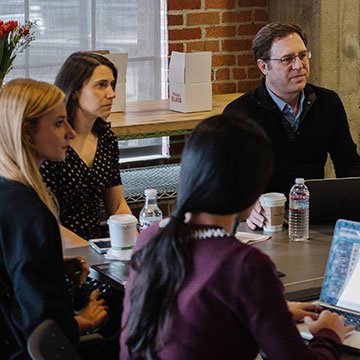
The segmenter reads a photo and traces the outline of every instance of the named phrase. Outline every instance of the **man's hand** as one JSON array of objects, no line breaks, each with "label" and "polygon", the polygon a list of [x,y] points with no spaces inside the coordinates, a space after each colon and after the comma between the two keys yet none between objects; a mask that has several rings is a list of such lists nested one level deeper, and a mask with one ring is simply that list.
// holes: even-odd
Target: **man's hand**
[{"label": "man's hand", "polygon": [[319,313],[322,309],[322,307],[321,306],[310,303],[304,302],[292,302],[288,301],[287,303],[289,311],[291,312],[293,317],[294,321],[299,321],[303,320],[305,316],[307,316],[314,320],[318,319],[319,317]]},{"label": "man's hand", "polygon": [[89,267],[84,257],[80,256],[76,256],[72,257],[68,256],[64,256],[64,267],[66,275],[68,275],[70,279],[74,281],[75,285],[76,286],[80,287],[85,280],[87,276],[89,273]]},{"label": "man's hand", "polygon": [[261,228],[263,227],[265,222],[265,218],[263,214],[263,209],[261,205],[259,200],[257,200],[249,216],[246,220],[247,226],[252,230],[256,230],[257,227]]},{"label": "man's hand", "polygon": [[104,299],[98,299],[99,294],[99,289],[95,289],[90,295],[89,300],[79,315],[75,316],[76,321],[78,322],[79,328],[80,333],[81,333],[87,330],[92,329],[100,325],[108,316],[107,312],[109,307],[106,304]]}]

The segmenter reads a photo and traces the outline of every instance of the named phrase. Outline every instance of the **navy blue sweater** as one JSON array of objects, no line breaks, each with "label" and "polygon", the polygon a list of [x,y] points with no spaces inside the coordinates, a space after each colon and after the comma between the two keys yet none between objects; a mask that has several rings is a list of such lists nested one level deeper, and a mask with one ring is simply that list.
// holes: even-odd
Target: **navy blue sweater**
[{"label": "navy blue sweater", "polygon": [[274,172],[266,191],[278,191],[287,195],[296,177],[302,177],[306,179],[324,177],[324,167],[329,153],[334,164],[336,177],[360,176],[360,159],[350,133],[347,118],[344,107],[338,95],[330,90],[308,84],[304,89],[305,99],[298,129],[294,131],[281,113],[269,94],[265,86],[264,79],[259,87],[247,93],[230,103],[224,110],[224,114],[238,115],[253,119],[263,128],[272,141],[275,159]]}]

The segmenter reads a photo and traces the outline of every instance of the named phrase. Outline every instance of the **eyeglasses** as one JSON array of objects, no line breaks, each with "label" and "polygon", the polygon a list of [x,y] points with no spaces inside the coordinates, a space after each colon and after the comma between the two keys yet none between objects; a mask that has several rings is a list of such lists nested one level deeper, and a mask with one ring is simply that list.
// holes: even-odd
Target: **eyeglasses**
[{"label": "eyeglasses", "polygon": [[270,59],[272,58],[262,59],[265,60],[275,60],[279,61],[285,66],[287,66],[293,63],[294,63],[296,58],[300,58],[298,59],[303,62],[308,61],[311,57],[311,52],[310,50],[307,50],[303,51],[298,54],[287,55],[282,57],[278,59]]}]

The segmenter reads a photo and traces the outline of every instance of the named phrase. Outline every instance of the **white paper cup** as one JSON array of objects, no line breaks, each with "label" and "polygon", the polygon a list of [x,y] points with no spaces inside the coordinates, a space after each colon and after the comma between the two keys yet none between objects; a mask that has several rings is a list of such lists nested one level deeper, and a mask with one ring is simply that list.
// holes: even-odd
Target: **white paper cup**
[{"label": "white paper cup", "polygon": [[112,249],[117,250],[127,250],[131,249],[134,245],[135,241],[135,232],[137,221],[136,217],[132,215],[124,214],[110,216],[107,222],[109,229],[111,244]]},{"label": "white paper cup", "polygon": [[285,195],[281,193],[271,192],[272,193],[267,193],[260,196],[260,203],[265,213],[265,224],[263,228],[264,232],[272,232],[281,231],[283,226],[284,221],[285,205],[286,199]]}]

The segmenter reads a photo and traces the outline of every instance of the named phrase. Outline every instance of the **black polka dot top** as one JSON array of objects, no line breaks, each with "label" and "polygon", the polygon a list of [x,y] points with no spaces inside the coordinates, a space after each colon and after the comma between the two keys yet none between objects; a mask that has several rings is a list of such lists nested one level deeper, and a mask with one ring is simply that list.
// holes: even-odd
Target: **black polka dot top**
[{"label": "black polka dot top", "polygon": [[89,168],[78,155],[75,150],[70,147],[69,148],[65,162],[45,161],[39,169],[48,188],[53,192],[57,199],[60,207],[60,219],[62,225],[85,239],[97,238],[101,237],[100,226],[100,207],[103,196],[104,190],[121,184],[119,168],[119,153],[116,135],[108,127],[101,132],[98,136],[98,144],[92,168]]}]

